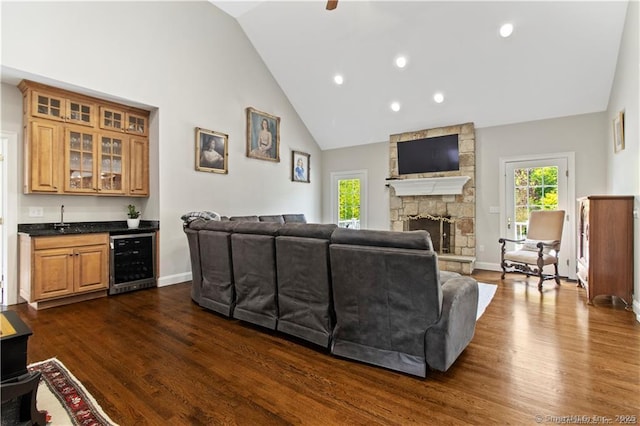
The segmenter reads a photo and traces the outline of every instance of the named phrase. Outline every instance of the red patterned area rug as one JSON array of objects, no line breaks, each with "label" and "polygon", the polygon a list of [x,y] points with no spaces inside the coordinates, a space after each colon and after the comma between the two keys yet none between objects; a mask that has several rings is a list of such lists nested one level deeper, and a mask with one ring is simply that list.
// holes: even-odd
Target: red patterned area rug
[{"label": "red patterned area rug", "polygon": [[59,360],[52,358],[47,360],[29,365],[28,370],[33,371],[40,371],[42,376],[37,395],[37,409],[48,413],[47,420],[47,426],[63,425],[88,426],[118,426],[104,412],[100,406],[86,389],[69,371]]}]

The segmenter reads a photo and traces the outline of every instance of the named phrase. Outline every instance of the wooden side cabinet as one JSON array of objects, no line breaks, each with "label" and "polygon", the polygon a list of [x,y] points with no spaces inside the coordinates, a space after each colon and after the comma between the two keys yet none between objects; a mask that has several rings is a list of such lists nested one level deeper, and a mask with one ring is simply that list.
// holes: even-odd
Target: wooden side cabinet
[{"label": "wooden side cabinet", "polygon": [[20,260],[20,295],[35,308],[39,309],[106,296],[109,283],[108,269],[109,261],[109,236],[106,232],[99,234],[85,234],[58,236],[31,237],[26,234],[19,234]]},{"label": "wooden side cabinet", "polygon": [[633,241],[633,216],[634,196],[590,196],[579,199],[578,276],[581,285],[586,288],[588,303],[592,304],[594,298],[601,295],[616,296],[621,298],[629,308],[632,300],[634,268]]},{"label": "wooden side cabinet", "polygon": [[27,192],[40,193],[57,193],[62,188],[61,179],[62,139],[61,130],[61,126],[57,123],[44,120],[32,120],[26,125],[24,134],[29,136],[29,144],[25,145],[25,188],[29,188]]}]

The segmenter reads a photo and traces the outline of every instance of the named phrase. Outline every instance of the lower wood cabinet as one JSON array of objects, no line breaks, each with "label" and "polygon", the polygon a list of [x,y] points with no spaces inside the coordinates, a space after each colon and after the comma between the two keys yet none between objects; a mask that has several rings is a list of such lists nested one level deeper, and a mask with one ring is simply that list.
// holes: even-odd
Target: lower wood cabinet
[{"label": "lower wood cabinet", "polygon": [[87,234],[31,237],[26,234],[19,234],[20,248],[20,295],[35,308],[39,309],[106,296],[109,283],[109,233]]}]

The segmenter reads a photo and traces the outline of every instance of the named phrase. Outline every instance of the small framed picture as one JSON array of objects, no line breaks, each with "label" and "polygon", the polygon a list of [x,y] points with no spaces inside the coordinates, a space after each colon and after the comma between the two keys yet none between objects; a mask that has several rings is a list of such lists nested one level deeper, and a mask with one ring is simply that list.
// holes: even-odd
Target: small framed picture
[{"label": "small framed picture", "polygon": [[305,153],[296,151],[292,151],[292,181],[297,182],[301,182],[310,183],[310,154]]},{"label": "small framed picture", "polygon": [[198,171],[227,174],[228,172],[228,135],[221,133],[197,127],[195,140],[196,146],[195,169]]},{"label": "small framed picture", "polygon": [[246,110],[247,143],[246,152],[247,157],[277,162],[280,162],[279,152],[280,130],[280,118],[257,110],[249,106]]},{"label": "small framed picture", "polygon": [[618,113],[613,121],[614,149],[615,152],[620,152],[618,151],[624,150],[625,146],[624,133],[624,112],[622,111]]}]

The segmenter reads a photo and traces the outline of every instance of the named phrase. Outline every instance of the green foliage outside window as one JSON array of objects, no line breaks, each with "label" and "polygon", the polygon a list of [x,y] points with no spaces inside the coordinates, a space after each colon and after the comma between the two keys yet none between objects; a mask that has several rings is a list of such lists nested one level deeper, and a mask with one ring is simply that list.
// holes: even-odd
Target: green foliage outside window
[{"label": "green foliage outside window", "polygon": [[558,207],[558,167],[540,167],[538,168],[524,168],[515,170],[515,198],[516,222],[527,222],[530,212],[536,210],[556,210]]},{"label": "green foliage outside window", "polygon": [[342,221],[360,218],[360,179],[345,179],[339,181],[339,220]]}]

